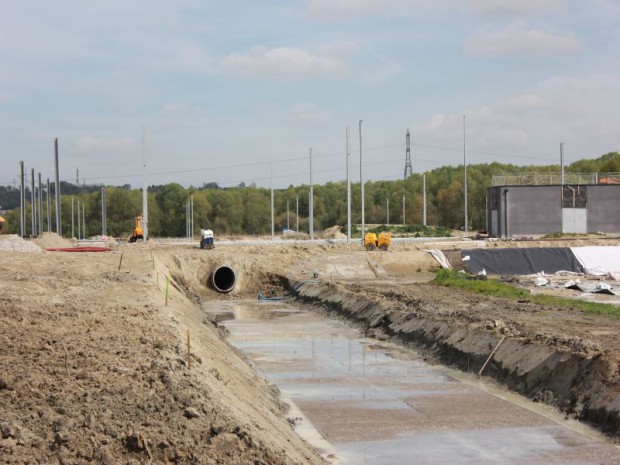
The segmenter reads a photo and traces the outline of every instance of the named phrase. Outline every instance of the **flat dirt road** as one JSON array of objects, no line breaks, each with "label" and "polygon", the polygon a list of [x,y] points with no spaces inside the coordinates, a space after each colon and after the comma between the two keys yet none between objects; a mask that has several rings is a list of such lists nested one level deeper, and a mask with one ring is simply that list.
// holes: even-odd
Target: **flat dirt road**
[{"label": "flat dirt road", "polygon": [[[430,255],[412,245],[396,244],[389,252],[368,254],[356,244],[333,246],[292,245],[221,247],[208,251],[187,247],[164,247],[149,243],[121,246],[108,253],[32,253],[0,251],[0,455],[5,463],[104,463],[323,464],[323,458],[295,434],[276,388],[259,378],[241,354],[226,342],[225,332],[202,311],[199,303],[254,298],[258,292],[280,296],[288,285],[305,282],[296,289],[300,301],[357,323],[368,336],[414,346],[435,359],[465,370],[479,368],[501,336],[507,337],[484,373],[527,396],[545,402],[616,437],[620,431],[618,390],[619,319],[587,315],[572,309],[561,310],[458,292],[425,283],[437,267]],[[205,285],[214,266],[226,263],[236,271],[237,285],[231,294],[218,294]],[[316,272],[317,283],[308,282]]]}]

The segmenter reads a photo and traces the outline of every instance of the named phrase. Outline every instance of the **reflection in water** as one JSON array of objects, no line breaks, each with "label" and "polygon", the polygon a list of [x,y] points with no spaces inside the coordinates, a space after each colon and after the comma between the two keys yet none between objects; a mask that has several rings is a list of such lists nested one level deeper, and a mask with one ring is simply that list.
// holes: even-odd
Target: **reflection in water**
[{"label": "reflection in water", "polygon": [[387,465],[417,463],[456,464],[577,464],[620,463],[620,455],[614,447],[602,441],[565,427],[568,423],[547,413],[543,417],[536,410],[545,408],[529,403],[524,409],[518,402],[492,395],[463,373],[451,377],[449,370],[427,365],[415,352],[362,338],[357,331],[339,322],[293,308],[283,303],[215,302],[204,307],[229,329],[232,343],[240,348],[250,357],[262,376],[277,384],[284,396],[300,408],[299,416],[308,418],[295,430],[326,455],[334,452],[338,463]]}]

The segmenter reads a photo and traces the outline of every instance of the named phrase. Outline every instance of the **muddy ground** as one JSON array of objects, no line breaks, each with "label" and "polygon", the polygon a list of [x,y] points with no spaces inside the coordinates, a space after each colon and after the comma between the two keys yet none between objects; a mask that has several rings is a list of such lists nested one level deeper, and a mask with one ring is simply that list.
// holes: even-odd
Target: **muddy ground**
[{"label": "muddy ground", "polygon": [[[357,322],[368,335],[396,340],[421,348],[430,356],[471,371],[478,370],[500,338],[507,336],[484,373],[531,397],[557,406],[569,414],[594,423],[609,434],[618,436],[618,365],[620,321],[612,318],[587,316],[575,310],[561,310],[473,295],[426,284],[437,265],[421,246],[397,244],[387,253],[366,253],[356,244],[333,246],[282,245],[265,247],[218,247],[209,251],[186,247],[168,247],[138,243],[105,253],[0,253],[0,456],[5,463],[145,463],[266,464],[319,464],[324,460],[294,433],[276,389],[259,379],[242,355],[228,345],[221,330],[206,318],[199,305],[202,300],[230,300],[257,296],[258,291],[281,296],[288,281],[297,288],[301,300]],[[231,294],[217,294],[206,286],[211,269],[218,264],[229,264],[237,273],[237,286]],[[169,292],[166,304],[167,276]]]}]

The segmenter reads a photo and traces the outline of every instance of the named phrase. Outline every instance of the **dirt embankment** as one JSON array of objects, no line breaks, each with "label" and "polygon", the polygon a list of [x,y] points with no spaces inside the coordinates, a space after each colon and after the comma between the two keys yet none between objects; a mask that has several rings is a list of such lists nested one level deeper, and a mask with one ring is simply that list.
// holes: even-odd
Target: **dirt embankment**
[{"label": "dirt embankment", "polygon": [[472,372],[478,372],[501,339],[506,336],[482,375],[491,377],[529,398],[556,406],[569,415],[592,424],[616,439],[620,434],[620,378],[618,370],[618,333],[620,326],[618,320],[602,317],[590,318],[576,310],[554,309],[523,302],[465,294],[457,290],[424,284],[400,283],[376,280],[364,282],[308,282],[299,287],[298,296],[301,301],[319,306],[328,312],[358,323],[368,336],[393,340],[423,350],[447,364]]},{"label": "dirt embankment", "polygon": [[[321,457],[294,433],[275,389],[259,378],[240,354],[232,348],[184,290],[184,280],[201,280],[208,266],[194,250],[179,255],[127,247],[121,251],[104,254],[28,253],[1,252],[0,311],[0,455],[2,463],[121,463],[264,464],[322,464]],[[169,298],[165,303],[166,276],[172,276]]]}]

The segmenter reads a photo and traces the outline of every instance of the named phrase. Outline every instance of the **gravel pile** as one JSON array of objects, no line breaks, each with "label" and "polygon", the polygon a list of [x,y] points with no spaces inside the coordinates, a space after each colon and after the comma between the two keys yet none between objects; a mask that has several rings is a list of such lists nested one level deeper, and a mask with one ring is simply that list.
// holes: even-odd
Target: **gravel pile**
[{"label": "gravel pile", "polygon": [[32,242],[25,240],[17,235],[0,235],[0,251],[27,252],[42,252],[42,249],[37,245]]}]

